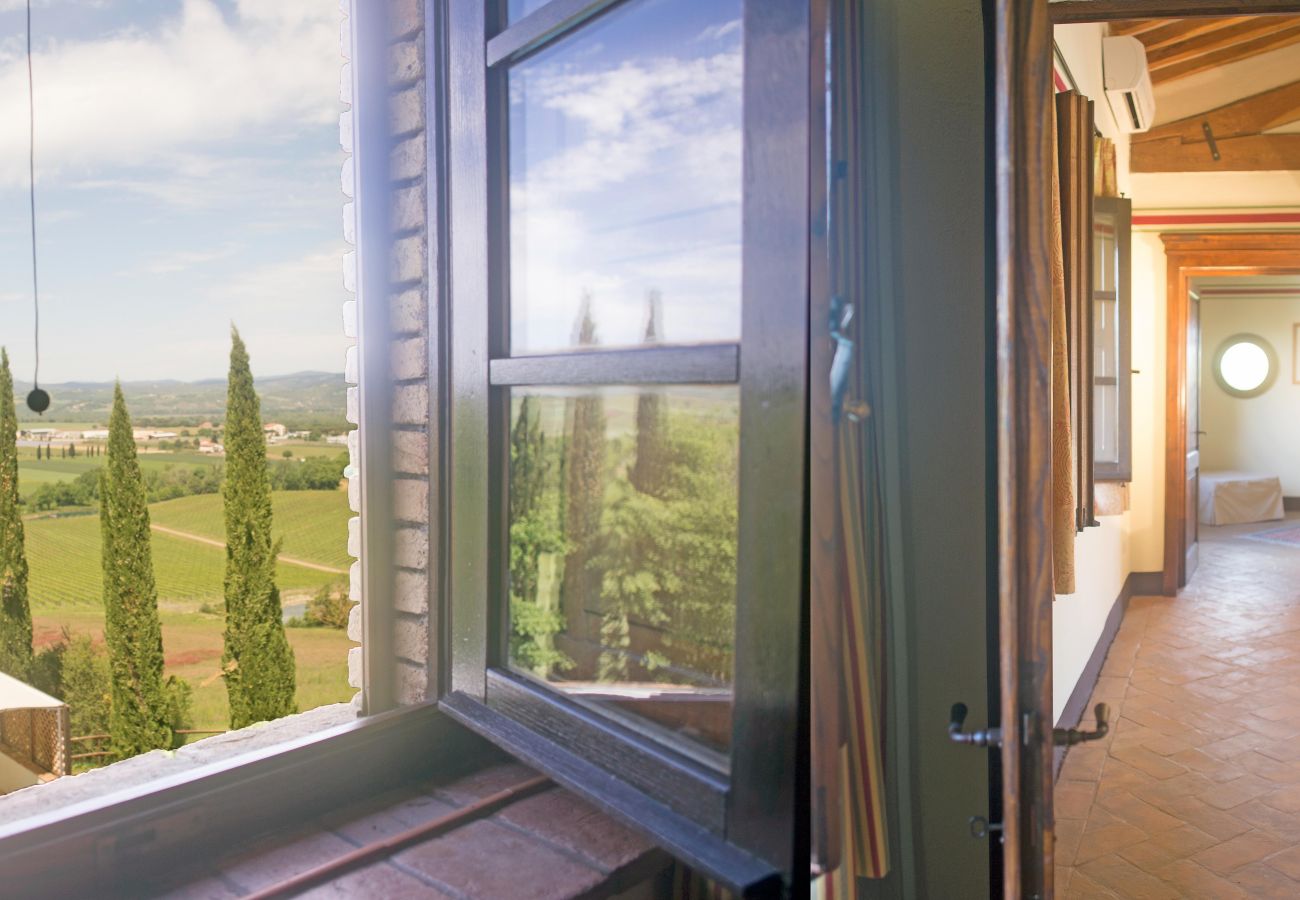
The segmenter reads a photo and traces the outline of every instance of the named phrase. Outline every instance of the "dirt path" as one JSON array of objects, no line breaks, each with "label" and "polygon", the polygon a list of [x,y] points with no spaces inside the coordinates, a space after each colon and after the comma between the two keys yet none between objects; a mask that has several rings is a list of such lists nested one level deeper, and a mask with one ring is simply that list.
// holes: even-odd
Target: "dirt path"
[{"label": "dirt path", "polygon": [[[224,550],[226,546],[224,542],[188,532],[174,529],[156,524],[151,524],[152,530],[196,542],[220,548]],[[344,575],[348,574],[346,570],[323,565],[307,561],[281,554],[278,558],[280,562],[318,571],[334,574]]]}]

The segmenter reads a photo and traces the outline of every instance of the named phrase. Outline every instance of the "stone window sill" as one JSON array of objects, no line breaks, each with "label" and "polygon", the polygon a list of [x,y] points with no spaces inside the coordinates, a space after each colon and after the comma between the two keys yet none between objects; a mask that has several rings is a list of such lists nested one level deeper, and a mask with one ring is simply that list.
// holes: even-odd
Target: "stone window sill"
[{"label": "stone window sill", "polygon": [[187,745],[174,752],[155,751],[72,776],[67,776],[0,796],[0,822],[11,823],[86,801],[104,798],[117,792],[194,770],[250,752],[309,735],[357,719],[356,709],[349,703],[339,703],[204,739]]}]

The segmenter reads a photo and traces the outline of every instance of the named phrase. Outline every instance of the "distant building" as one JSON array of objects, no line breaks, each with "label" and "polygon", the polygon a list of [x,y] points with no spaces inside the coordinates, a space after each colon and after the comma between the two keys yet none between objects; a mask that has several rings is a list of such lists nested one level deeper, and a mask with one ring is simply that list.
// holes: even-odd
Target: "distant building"
[{"label": "distant building", "polygon": [[210,440],[204,439],[200,439],[198,448],[200,453],[207,454],[224,455],[224,447],[220,444]]},{"label": "distant building", "polygon": [[279,423],[266,423],[263,430],[266,435],[277,439],[283,438],[287,435],[288,431],[287,427]]},{"label": "distant building", "polygon": [[325,438],[325,442],[330,444],[345,445],[348,443],[348,434],[339,434],[337,435],[330,435]]},{"label": "distant building", "polygon": [[63,702],[5,674],[0,673],[0,795],[45,782],[71,773],[70,730],[69,709]]},{"label": "distant building", "polygon": [[98,430],[89,430],[81,432],[81,438],[84,440],[107,440],[110,432],[106,429],[100,429]]}]

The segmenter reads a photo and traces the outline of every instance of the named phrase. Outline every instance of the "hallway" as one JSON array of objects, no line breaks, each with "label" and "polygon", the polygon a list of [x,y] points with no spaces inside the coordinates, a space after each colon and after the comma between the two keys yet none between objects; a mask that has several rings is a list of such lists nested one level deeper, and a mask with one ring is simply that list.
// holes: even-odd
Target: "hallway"
[{"label": "hallway", "polygon": [[1300,543],[1268,542],[1268,532],[1300,525],[1294,513],[1283,523],[1202,529],[1199,570],[1178,598],[1134,597],[1107,658],[1089,707],[1103,701],[1111,705],[1112,732],[1104,741],[1071,748],[1056,785],[1057,891],[1065,898],[1294,898],[1300,895]]}]

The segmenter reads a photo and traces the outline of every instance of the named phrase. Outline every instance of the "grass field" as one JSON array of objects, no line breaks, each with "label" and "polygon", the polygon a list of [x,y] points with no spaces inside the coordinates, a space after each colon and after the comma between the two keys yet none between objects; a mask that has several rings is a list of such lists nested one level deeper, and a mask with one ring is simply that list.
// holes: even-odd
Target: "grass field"
[{"label": "grass field", "polygon": [[[228,727],[228,709],[224,684],[217,675],[222,649],[223,616],[199,611],[204,603],[220,605],[224,572],[224,552],[222,548],[155,531],[152,542],[167,673],[184,677],[194,688],[194,728],[217,729]],[[29,590],[38,647],[57,640],[63,629],[102,638],[103,621],[100,562],[101,542],[98,516],[92,515],[29,518],[24,522],[30,573]],[[340,491],[276,492],[273,497],[276,533],[285,537],[284,554],[345,570],[350,560],[346,553],[348,508],[346,494]],[[293,628],[287,630],[297,662],[297,698],[300,711],[349,699],[354,691],[347,686],[347,650],[351,645],[342,630]],[[205,494],[151,505],[153,523],[216,539],[223,537],[221,496]],[[284,604],[301,602],[321,586],[347,577],[281,562],[277,574]]]},{"label": "grass field", "polygon": [[[102,467],[105,461],[104,457],[79,456],[74,458],[59,458],[36,460],[34,448],[19,447],[19,494],[25,498],[39,485],[61,481],[72,481],[85,472]],[[221,458],[196,453],[170,452],[142,453],[138,456],[142,470],[162,470],[170,466],[179,467],[211,466],[221,462]]]},{"label": "grass field", "polygon": [[[224,682],[216,676],[220,666],[223,622],[219,616],[162,609],[160,615],[162,624],[166,674],[181,676],[193,687],[193,727],[197,729],[225,729],[229,727],[227,695]],[[311,629],[293,628],[286,631],[294,650],[297,673],[297,704],[300,711],[349,700],[355,692],[347,683],[346,653],[351,645],[343,631],[318,628]],[[100,610],[80,609],[34,614],[37,647],[56,641],[64,628],[74,633],[89,633],[102,642],[103,618]]]},{"label": "grass field", "polygon": [[[94,514],[70,517],[30,519],[25,524],[27,553],[30,571],[29,590],[33,611],[41,612],[61,607],[98,606],[101,601],[101,541],[99,519]],[[218,601],[222,598],[225,558],[222,548],[155,532],[151,543],[160,606],[197,606],[204,602]],[[278,583],[287,602],[296,595],[313,592],[324,584],[340,580],[343,576],[282,563],[278,567]]]},{"label": "grass field", "polygon": [[[282,551],[285,555],[345,570],[352,560],[347,553],[347,522],[350,516],[346,492],[341,491],[299,491],[277,492],[273,494],[274,535],[284,541]],[[154,504],[150,508],[152,521],[159,525],[220,540],[224,540],[224,521],[220,494],[191,496]]]}]

